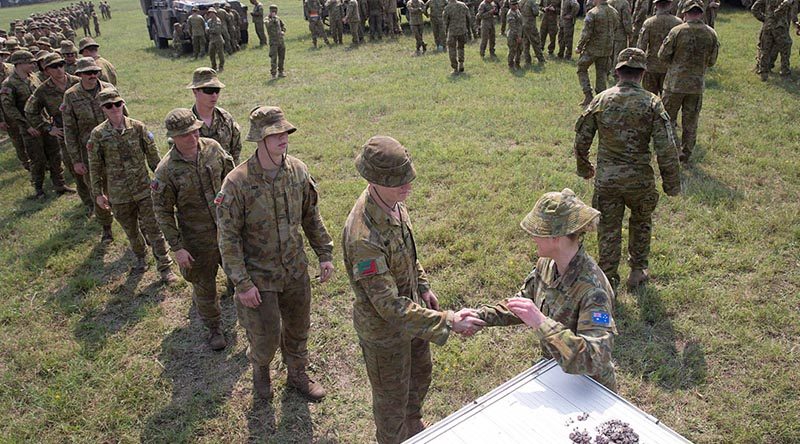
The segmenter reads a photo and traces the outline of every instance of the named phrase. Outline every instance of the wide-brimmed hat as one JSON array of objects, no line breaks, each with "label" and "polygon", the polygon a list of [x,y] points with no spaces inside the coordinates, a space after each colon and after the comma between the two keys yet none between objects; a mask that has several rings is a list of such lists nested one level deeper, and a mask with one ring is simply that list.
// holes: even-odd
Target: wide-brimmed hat
[{"label": "wide-brimmed hat", "polygon": [[180,136],[199,129],[203,126],[203,122],[197,118],[193,112],[189,109],[183,108],[176,108],[168,113],[165,119],[166,136],[171,137]]},{"label": "wide-brimmed hat", "polygon": [[189,89],[194,89],[208,87],[225,88],[225,86],[218,78],[217,72],[214,69],[206,67],[201,67],[194,70],[192,77],[192,81],[185,87]]},{"label": "wide-brimmed hat", "polygon": [[68,53],[76,53],[77,55],[77,49],[74,44],[71,40],[62,40],[60,44],[60,51],[62,55]]},{"label": "wide-brimmed hat", "polygon": [[640,49],[631,47],[623,50],[619,53],[615,69],[618,69],[624,66],[637,69],[646,69],[646,54]]},{"label": "wide-brimmed hat", "polygon": [[702,3],[695,0],[688,0],[683,6],[680,12],[684,14],[688,12],[692,9],[697,8],[704,12],[705,8],[703,4]]},{"label": "wide-brimmed hat", "polygon": [[48,55],[41,59],[41,63],[43,67],[47,68],[51,65],[59,63],[64,61],[60,54],[56,53],[49,53]]},{"label": "wide-brimmed hat", "polygon": [[0,55],[7,56],[11,54],[10,51],[3,46],[0,46]]},{"label": "wide-brimmed hat", "polygon": [[14,37],[10,37],[5,40],[4,44],[5,48],[9,51],[12,52],[18,49],[19,45],[19,44],[18,40]]},{"label": "wide-brimmed hat", "polygon": [[45,58],[53,53],[49,51],[45,50],[40,50],[39,52],[35,54],[34,58],[36,62],[41,62]]},{"label": "wide-brimmed hat", "polygon": [[362,146],[362,150],[356,158],[356,168],[364,179],[371,183],[386,187],[398,187],[411,182],[416,178],[416,172],[407,149],[399,142],[391,137],[378,135],[372,137]]},{"label": "wide-brimmed hat", "polygon": [[80,57],[76,62],[76,67],[75,74],[79,74],[85,72],[101,72],[102,70],[95,62],[94,58],[90,57]]},{"label": "wide-brimmed hat", "polygon": [[268,9],[271,10],[278,10],[278,6],[276,4],[272,4],[270,5],[269,5]]},{"label": "wide-brimmed hat", "polygon": [[212,13],[216,14],[217,12],[215,8],[213,7],[209,7],[206,12],[208,13]]},{"label": "wide-brimmed hat", "polygon": [[83,52],[85,48],[94,47],[99,47],[100,45],[91,37],[86,37],[82,38],[79,42],[79,53]]},{"label": "wide-brimmed hat", "polygon": [[114,87],[106,87],[97,93],[96,98],[97,101],[100,106],[110,103],[114,103],[123,100],[117,89]]},{"label": "wide-brimmed hat", "polygon": [[600,212],[580,200],[571,189],[566,188],[559,192],[548,192],[536,202],[532,211],[527,214],[520,224],[521,228],[532,236],[548,238],[566,236],[577,232],[586,226],[601,214]]},{"label": "wide-brimmed hat", "polygon": [[47,47],[48,48],[52,48],[52,46],[49,39],[48,38],[43,36],[44,37],[40,37],[35,43],[38,45],[42,45]]},{"label": "wide-brimmed hat", "polygon": [[252,109],[249,115],[250,128],[246,140],[253,142],[257,142],[262,140],[269,135],[278,134],[285,132],[291,133],[295,132],[297,128],[286,119],[281,108],[272,106],[262,106]]},{"label": "wide-brimmed hat", "polygon": [[32,63],[34,60],[33,54],[30,51],[22,49],[24,50],[18,50],[11,54],[7,62],[13,65],[28,63]]}]

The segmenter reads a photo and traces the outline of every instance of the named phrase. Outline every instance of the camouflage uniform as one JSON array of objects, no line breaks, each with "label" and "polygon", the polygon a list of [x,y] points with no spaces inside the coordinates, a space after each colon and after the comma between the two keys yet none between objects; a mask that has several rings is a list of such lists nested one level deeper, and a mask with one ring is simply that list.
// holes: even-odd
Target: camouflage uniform
[{"label": "camouflage uniform", "polygon": [[628,42],[631,41],[632,33],[632,16],[631,7],[627,0],[608,0],[608,5],[615,9],[618,14],[619,20],[614,38],[612,60],[615,60],[620,52],[624,49],[628,47]]},{"label": "camouflage uniform", "polygon": [[588,104],[592,97],[592,90],[588,72],[589,67],[594,63],[596,76],[595,91],[599,93],[606,89],[606,83],[609,62],[613,52],[614,37],[617,32],[617,27],[620,22],[619,15],[615,9],[608,5],[606,0],[597,0],[597,5],[587,12],[584,21],[584,27],[576,49],[581,55],[577,63],[577,73],[580,85],[585,95],[584,104]]},{"label": "camouflage uniform", "polygon": [[500,17],[501,35],[506,36],[507,20],[507,15],[510,8],[510,0],[503,0],[501,6],[500,13]]},{"label": "camouflage uniform", "polygon": [[444,50],[446,43],[446,31],[443,22],[443,11],[447,4],[446,0],[428,0],[426,3],[426,12],[429,14],[431,27],[437,49]]},{"label": "camouflage uniform", "polygon": [[[240,128],[233,118],[231,114],[221,107],[214,107],[212,122],[210,128],[204,121],[200,131],[200,136],[216,140],[233,159],[236,165],[239,163],[240,156],[242,148]],[[192,106],[192,111],[197,115],[196,107]]]},{"label": "camouflage uniform", "polygon": [[[320,262],[331,262],[333,244],[319,213],[317,187],[305,163],[287,154],[273,179],[259,163],[258,152],[238,166],[227,176],[217,197],[218,239],[224,270],[235,286],[238,295],[257,287],[263,302],[256,308],[247,307],[235,298],[239,321],[246,331],[249,344],[247,355],[254,367],[254,383],[256,372],[269,374],[269,366],[279,345],[289,373],[289,385],[297,384],[298,375],[304,375],[308,360],[307,340],[310,323],[311,291],[308,270],[308,263],[300,231],[301,227]],[[259,107],[250,113],[251,128],[246,140],[257,142],[272,134],[295,131],[294,126],[284,119],[281,109],[273,107]]]},{"label": "camouflage uniform", "polygon": [[231,43],[233,51],[240,51],[240,43],[241,31],[240,29],[241,17],[238,11],[230,7],[230,6],[227,2],[224,8],[230,18],[229,25],[229,33],[231,37]]},{"label": "camouflage uniform", "polygon": [[342,44],[343,31],[342,12],[341,4],[340,0],[328,0],[325,5],[326,11],[327,9],[331,36],[335,44]]},{"label": "camouflage uniform", "polygon": [[194,10],[187,20],[187,22],[192,43],[194,60],[205,55],[206,47],[206,23],[202,16],[199,15],[198,10]]},{"label": "camouflage uniform", "polygon": [[[102,57],[98,56],[95,60],[96,65],[101,69],[99,79],[105,82],[111,83],[113,85],[117,85],[117,75],[115,67],[107,60]],[[79,52],[82,56],[85,49],[93,47],[99,48],[99,45],[90,37],[84,37],[79,43]]]},{"label": "camouflage uniform", "polygon": [[[394,37],[394,34],[400,33],[397,11],[397,0],[383,0],[384,4],[384,17],[383,22],[386,30],[385,34]],[[424,1],[420,0],[423,4],[424,4]],[[411,1],[407,0],[407,3]]]},{"label": "camouflage uniform", "polygon": [[642,84],[644,88],[653,93],[659,95],[662,93],[664,78],[667,71],[667,65],[660,60],[658,56],[658,52],[666,36],[672,28],[684,22],[667,11],[658,11],[655,16],[648,18],[641,27],[637,47],[645,52],[647,56],[647,67]]},{"label": "camouflage uniform", "polygon": [[[30,170],[30,161],[27,154],[20,130],[17,126],[13,124],[13,120],[9,121],[5,116],[3,109],[2,102],[0,99],[0,123],[6,123],[8,127],[7,131],[12,144],[14,146],[17,157],[21,164],[26,170]],[[7,63],[0,63],[0,88],[2,88],[2,84],[14,71],[14,66]]]},{"label": "camouflage uniform", "polygon": [[480,3],[476,16],[476,19],[480,24],[481,33],[480,52],[481,57],[485,57],[485,51],[487,47],[487,42],[489,48],[490,56],[495,57],[495,28],[494,19],[495,5],[489,0],[485,0]]},{"label": "camouflage uniform", "polygon": [[[508,64],[509,68],[519,68],[522,49],[521,38],[522,40],[522,16],[519,9],[510,9],[507,14],[506,18],[507,22],[507,33],[508,55]],[[518,0],[511,0],[514,5],[518,4]]]},{"label": "camouflage uniform", "polygon": [[361,27],[361,18],[358,0],[344,0],[345,11],[345,15],[344,19],[348,24],[352,40],[351,43],[354,46],[363,40],[363,31]]},{"label": "camouflage uniform", "polygon": [[[230,14],[227,13],[223,7],[218,4],[214,9],[217,17],[220,21],[219,32],[223,39],[223,43],[224,51],[231,55],[234,48],[230,31],[232,26]],[[211,22],[210,17],[207,21],[209,30],[209,41],[213,40],[210,34]],[[207,12],[211,11],[210,7]]]},{"label": "camouflage uniform", "polygon": [[559,18],[561,14],[561,0],[540,0],[539,8],[544,12],[540,26],[540,44],[543,51],[543,49],[549,35],[550,42],[547,49],[549,54],[552,56],[555,49]]},{"label": "camouflage uniform", "polygon": [[470,15],[469,8],[463,3],[457,0],[448,0],[448,4],[444,9],[442,14],[443,22],[447,35],[447,42],[450,64],[455,73],[464,71],[464,46],[468,37],[469,29]]},{"label": "camouflage uniform", "polygon": [[[700,20],[692,20],[671,29],[659,51],[659,58],[669,66],[664,81],[664,93],[663,97],[664,107],[672,119],[673,128],[676,123],[679,110],[682,110],[681,158],[688,162],[695,145],[699,116],[702,106],[702,97],[704,90],[704,78],[706,70],[716,63],[719,50],[719,42],[715,31]],[[695,0],[690,0],[684,10],[687,11],[696,5]]]},{"label": "camouflage uniform", "polygon": [[259,0],[254,3],[253,9],[251,13],[252,20],[254,24],[255,31],[259,39],[259,44],[262,46],[267,44],[267,40],[264,27],[264,12],[263,5]]},{"label": "camouflage uniform", "polygon": [[[595,192],[592,205],[602,213],[598,229],[599,266],[614,285],[619,282],[618,265],[620,260],[622,223],[626,205],[630,209],[628,250],[631,270],[647,270],[652,226],[652,215],[659,197],[651,164],[650,140],[656,154],[665,194],[677,195],[681,190],[678,156],[669,117],[658,97],[647,91],[635,82],[621,81],[617,85],[602,92],[593,99],[576,123],[575,152],[577,163],[577,175],[590,178],[595,173]],[[644,70],[647,58],[640,49],[628,48],[620,54],[618,68],[624,65]],[[596,174],[588,156],[595,133],[599,134]]]},{"label": "camouflage uniform", "polygon": [[[224,34],[228,31],[223,32],[225,28],[222,21],[219,17],[211,16],[207,21],[208,31],[207,29],[208,39],[208,50],[211,62],[212,68],[221,72],[224,68],[225,57],[224,53],[225,45]],[[213,8],[209,8],[209,13],[216,10]],[[217,57],[219,60],[219,65],[217,65]]]},{"label": "camouflage uniform", "polygon": [[520,6],[520,10],[522,18],[522,49],[524,56],[524,61],[526,65],[530,65],[532,61],[531,52],[532,47],[539,64],[545,61],[543,54],[538,31],[536,25],[536,18],[539,14],[539,10],[535,0],[522,0]]},{"label": "camouflage uniform", "polygon": [[558,57],[570,60],[572,56],[575,20],[580,10],[580,4],[575,0],[561,0],[561,8],[559,16],[558,31]]},{"label": "camouflage uniform", "polygon": [[[636,39],[640,34],[643,24],[647,19],[655,14],[655,0],[636,0],[634,5],[632,21],[633,35]],[[673,7],[677,1],[673,0]],[[672,11],[670,11],[673,15]]]},{"label": "camouflage uniform", "polygon": [[758,71],[761,75],[762,80],[767,80],[768,74],[773,67],[778,55],[781,55],[781,63],[780,74],[787,77],[790,73],[790,58],[792,42],[790,34],[790,25],[793,17],[797,16],[797,0],[756,0],[751,10],[753,14],[762,24],[759,39],[760,56]]},{"label": "camouflage uniform", "polygon": [[[354,294],[353,321],[359,340],[372,389],[373,409],[377,440],[379,444],[400,443],[415,431],[412,426],[421,420],[421,408],[431,382],[432,366],[429,341],[442,346],[449,338],[453,317],[452,313],[428,309],[422,297],[430,288],[427,276],[419,262],[406,205],[398,203],[399,220],[380,209],[367,188],[360,196],[351,210],[344,227],[342,242],[345,266]],[[415,171],[406,151],[396,140],[382,136],[375,136],[369,140],[356,161],[359,172],[370,182],[385,186],[400,186],[414,179]]]},{"label": "camouflage uniform", "polygon": [[321,14],[323,7],[320,0],[307,0],[309,29],[311,33],[312,41],[314,47],[317,47],[317,39],[322,38],[326,45],[331,45],[327,37],[323,24]]},{"label": "camouflage uniform", "polygon": [[411,30],[416,42],[416,51],[426,52],[427,46],[423,39],[423,13],[425,9],[425,3],[421,0],[408,0],[406,6],[408,13],[408,19]]},{"label": "camouflage uniform", "polygon": [[284,37],[286,28],[282,20],[277,15],[268,17],[266,24],[267,31],[269,38],[269,46],[270,44],[269,54],[271,65],[270,72],[274,77],[277,73],[281,75],[284,73],[284,65],[286,46],[285,48]]},{"label": "camouflage uniform", "polygon": [[[216,206],[214,200],[226,175],[234,168],[233,160],[214,139],[199,137],[197,158],[187,161],[175,147],[171,148],[161,161],[155,171],[155,180],[151,186],[154,212],[160,227],[173,252],[185,249],[195,260],[190,268],[181,267],[180,272],[186,280],[192,283],[193,299],[203,322],[212,332],[220,327],[220,308],[216,285],[216,278],[221,259],[217,242]],[[199,129],[202,122],[196,121],[187,128],[180,118],[194,120],[194,115],[184,108],[179,116],[172,112],[173,122],[167,116],[168,133],[170,137]]]},{"label": "camouflage uniform", "polygon": [[366,5],[369,19],[369,24],[370,40],[372,41],[381,39],[383,24],[383,19],[385,15],[383,0],[364,0],[364,4]]},{"label": "camouflage uniform", "polygon": [[[146,254],[145,240],[151,245],[158,269],[162,274],[169,271],[172,261],[167,252],[167,248],[153,211],[153,203],[150,192],[151,182],[147,169],[155,170],[160,160],[152,133],[148,131],[143,123],[124,116],[124,127],[122,131],[115,129],[107,119],[92,131],[88,145],[90,175],[92,179],[92,191],[95,196],[103,195],[104,185],[102,178],[107,177],[108,200],[114,211],[114,216],[124,230],[136,257],[141,261]],[[112,96],[111,91],[119,98],[114,90],[105,90],[98,93],[98,100],[101,105],[113,99],[104,98],[104,95]]]}]

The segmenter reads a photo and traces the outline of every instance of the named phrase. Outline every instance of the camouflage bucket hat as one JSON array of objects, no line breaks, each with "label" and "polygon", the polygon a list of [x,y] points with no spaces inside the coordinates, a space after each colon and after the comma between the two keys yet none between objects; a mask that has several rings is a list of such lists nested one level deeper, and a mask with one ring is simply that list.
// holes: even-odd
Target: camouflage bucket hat
[{"label": "camouflage bucket hat", "polygon": [[273,10],[277,11],[278,10],[278,6],[274,4],[270,4],[268,8],[269,10]]},{"label": "camouflage bucket hat", "polygon": [[100,45],[96,43],[92,37],[83,37],[79,42],[79,52],[83,52],[85,49],[93,47],[98,47],[98,49]]},{"label": "camouflage bucket hat", "polygon": [[42,59],[42,65],[46,68],[51,66],[52,65],[62,62],[64,62],[63,58],[59,54],[55,53],[51,53]]},{"label": "camouflage bucket hat", "polygon": [[672,0],[654,0],[653,4],[663,3],[672,2]]},{"label": "camouflage bucket hat", "polygon": [[112,87],[108,87],[103,89],[97,93],[96,97],[99,107],[109,103],[115,103],[123,100],[119,93],[117,89]]},{"label": "camouflage bucket hat", "polygon": [[91,57],[82,57],[77,60],[75,74],[79,74],[85,72],[102,72],[101,68],[96,64],[95,60]]},{"label": "camouflage bucket hat", "polygon": [[54,54],[50,52],[45,50],[40,50],[35,56],[35,61],[37,62],[41,62],[47,57],[52,54]]},{"label": "camouflage bucket hat", "polygon": [[196,117],[190,109],[182,108],[176,108],[168,113],[165,119],[166,136],[171,137],[180,136],[199,129],[203,126],[203,122],[197,119]]},{"label": "camouflage bucket hat", "polygon": [[46,37],[40,37],[36,42],[37,46],[38,45],[46,46],[48,48],[52,48],[52,47],[48,38]]},{"label": "camouflage bucket hat", "polygon": [[519,0],[510,0],[509,4],[512,5],[517,5],[519,4]]},{"label": "camouflage bucket hat", "polygon": [[356,158],[356,168],[364,179],[371,183],[386,187],[398,187],[412,182],[416,177],[416,172],[407,149],[395,139],[387,136],[373,136],[362,146],[362,151]]},{"label": "camouflage bucket hat", "polygon": [[7,56],[11,54],[5,47],[0,46],[0,55]]},{"label": "camouflage bucket hat", "polygon": [[622,50],[619,54],[615,69],[618,69],[624,66],[637,69],[645,69],[646,65],[646,54],[640,49],[631,47]]},{"label": "camouflage bucket hat", "polygon": [[247,141],[256,142],[263,140],[266,136],[287,132],[290,134],[296,131],[296,127],[286,120],[283,112],[280,107],[262,106],[253,109],[249,114],[250,129],[246,139]]},{"label": "camouflage bucket hat", "polygon": [[76,54],[77,53],[77,49],[72,41],[68,40],[63,40],[60,44],[60,50],[62,54],[72,53]]},{"label": "camouflage bucket hat", "polygon": [[192,81],[185,87],[188,89],[194,89],[208,87],[225,88],[225,86],[218,78],[217,72],[213,69],[206,67],[202,67],[197,69],[193,72]]},{"label": "camouflage bucket hat", "polygon": [[600,215],[600,212],[582,202],[571,189],[566,188],[560,192],[550,192],[541,197],[536,203],[532,211],[527,214],[520,224],[521,228],[532,236],[548,238],[566,236],[582,229]]},{"label": "camouflage bucket hat", "polygon": [[34,60],[34,56],[30,51],[24,50],[17,50],[10,56],[7,62],[13,65],[23,64],[28,63],[32,63]]},{"label": "camouflage bucket hat", "polygon": [[215,8],[214,7],[210,7],[209,9],[208,7],[207,13],[212,13],[216,14],[217,12]]},{"label": "camouflage bucket hat", "polygon": [[697,8],[704,12],[705,10],[704,5],[701,3],[695,0],[688,0],[683,6],[680,12],[684,14],[688,12],[693,8]]},{"label": "camouflage bucket hat", "polygon": [[9,37],[5,42],[5,47],[7,50],[12,52],[18,49],[19,45],[19,43],[17,39],[13,37]]}]

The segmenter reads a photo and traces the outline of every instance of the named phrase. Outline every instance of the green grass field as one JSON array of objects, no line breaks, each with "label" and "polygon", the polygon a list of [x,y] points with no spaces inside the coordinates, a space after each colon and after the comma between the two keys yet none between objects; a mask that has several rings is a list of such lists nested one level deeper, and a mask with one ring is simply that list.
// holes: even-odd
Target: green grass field
[{"label": "green grass field", "polygon": [[[299,130],[290,137],[290,152],[305,161],[320,184],[322,214],[336,242],[336,278],[325,286],[315,285],[310,346],[313,372],[331,393],[323,403],[309,405],[285,386],[285,368],[272,364],[277,396],[269,408],[253,406],[245,339],[230,298],[223,301],[224,323],[231,346],[221,353],[210,352],[186,283],[172,289],[160,286],[153,265],[143,277],[128,277],[133,258],[121,229],[115,224],[115,243],[106,249],[99,245],[100,227],[85,218],[77,197],[30,201],[31,186],[7,141],[0,152],[0,261],[0,436],[0,442],[368,442],[373,436],[370,390],[350,318],[352,296],[344,271],[338,242],[345,217],[365,184],[354,169],[353,158],[361,144],[374,134],[392,135],[411,149],[419,174],[410,204],[421,259],[444,306],[455,309],[501,300],[515,291],[534,263],[534,245],[517,224],[543,192],[569,187],[590,202],[593,185],[574,175],[573,127],[582,97],[572,63],[549,60],[545,67],[512,74],[505,68],[506,40],[498,37],[498,61],[480,61],[476,43],[467,46],[466,75],[453,78],[444,52],[414,58],[412,37],[365,45],[351,52],[342,47],[313,49],[299,0],[279,2],[287,28],[287,78],[270,82],[267,49],[250,46],[227,60],[221,102],[247,130],[247,111],[259,104],[280,105]],[[691,440],[702,443],[800,443],[800,319],[800,176],[797,77],[761,83],[752,71],[759,23],[742,10],[722,9],[717,26],[722,44],[718,65],[709,73],[694,165],[683,172],[685,194],[674,199],[663,195],[656,213],[651,262],[654,283],[644,291],[619,294],[615,313],[620,333],[615,348],[620,394]],[[163,118],[170,109],[193,103],[186,86],[195,67],[207,64],[156,50],[147,38],[144,15],[134,0],[111,0],[114,20],[102,23],[101,53],[118,67],[121,91],[133,117],[145,121],[165,152]],[[528,367],[541,356],[532,335],[521,328],[484,330],[471,339],[452,338],[444,347],[434,347],[434,380],[425,409],[428,422],[437,421]],[[64,4],[51,4],[0,10],[0,24]],[[596,255],[596,236],[589,236],[587,249]]]}]

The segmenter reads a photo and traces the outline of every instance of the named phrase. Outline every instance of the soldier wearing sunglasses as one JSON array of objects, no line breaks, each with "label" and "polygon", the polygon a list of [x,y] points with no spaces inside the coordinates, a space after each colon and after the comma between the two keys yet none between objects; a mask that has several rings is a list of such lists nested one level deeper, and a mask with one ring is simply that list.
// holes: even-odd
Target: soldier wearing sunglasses
[{"label": "soldier wearing sunglasses", "polygon": [[232,115],[223,108],[216,106],[225,85],[218,79],[217,72],[210,68],[202,67],[196,69],[193,74],[192,82],[187,85],[187,89],[191,89],[195,100],[192,110],[195,115],[203,124],[200,130],[200,136],[216,140],[228,154],[232,156],[236,164],[238,164],[242,148],[240,127],[235,121]]}]

